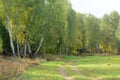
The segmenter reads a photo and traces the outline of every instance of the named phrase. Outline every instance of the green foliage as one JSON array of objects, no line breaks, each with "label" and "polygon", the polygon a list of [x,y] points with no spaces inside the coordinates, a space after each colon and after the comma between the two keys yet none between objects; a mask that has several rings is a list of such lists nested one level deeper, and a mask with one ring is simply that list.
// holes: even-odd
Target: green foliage
[{"label": "green foliage", "polygon": [[[10,49],[10,45],[8,32],[4,25],[3,26],[2,21],[0,21],[0,52],[2,53],[3,50],[6,50],[7,52],[12,51]],[[9,55],[9,54],[8,53],[8,55]]]},{"label": "green foliage", "polygon": [[[19,1],[13,0],[0,0],[0,19],[1,17],[0,26],[0,50],[6,50],[11,53],[10,43],[11,38],[12,39],[15,44],[15,52],[21,53],[22,55],[27,53],[26,51],[30,51],[30,50],[28,47],[28,42],[30,46],[31,47],[31,53],[34,54],[37,50],[38,48],[41,50],[38,50],[39,53],[50,53],[55,54],[53,53],[62,54],[73,54],[77,55],[83,53],[91,53],[89,52],[96,53],[102,53],[106,52],[113,53],[119,53],[120,49],[119,47],[120,39],[119,35],[120,35],[119,27],[120,25],[120,21],[119,20],[120,16],[118,12],[114,11],[111,12],[110,15],[106,14],[101,18],[99,18],[99,19],[94,16],[90,14],[86,14],[78,13],[73,10],[69,0],[17,0]],[[10,31],[11,31],[12,38],[8,35],[10,35],[8,27],[8,22],[11,29]],[[7,15],[9,15],[9,17],[10,21],[7,20]],[[43,39],[41,43],[39,42]],[[29,49],[29,50],[25,50],[28,49]]]},{"label": "green foliage", "polygon": [[119,38],[117,38],[116,33],[118,34],[117,30],[118,31],[117,29],[120,29],[118,28],[119,22],[119,14],[117,12],[113,11],[113,13],[112,11],[110,15],[106,15],[102,18],[101,23],[101,29],[102,33],[101,34],[101,41],[100,46],[101,44],[101,50],[102,48],[103,52],[110,52],[114,53],[117,52],[117,47],[118,49],[117,45],[119,45],[117,43]]},{"label": "green foliage", "polygon": [[0,40],[0,54],[3,50],[3,47],[2,49],[3,43],[1,37]]}]

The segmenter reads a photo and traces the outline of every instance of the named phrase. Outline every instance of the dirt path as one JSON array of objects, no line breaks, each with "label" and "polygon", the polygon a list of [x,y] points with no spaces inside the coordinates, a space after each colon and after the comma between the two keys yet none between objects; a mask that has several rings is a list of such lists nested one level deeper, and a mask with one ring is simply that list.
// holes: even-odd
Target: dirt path
[{"label": "dirt path", "polygon": [[63,76],[65,80],[73,80],[70,76],[66,74],[65,69],[66,68],[62,66],[58,68],[58,70],[62,76]]},{"label": "dirt path", "polygon": [[77,73],[79,73],[78,69],[77,68],[77,67],[72,65],[70,68],[72,68],[70,69]]},{"label": "dirt path", "polygon": [[[72,70],[77,74],[81,74],[79,75],[86,76],[84,75],[79,71],[78,67],[72,65],[70,68],[72,69],[70,70]],[[98,78],[92,78],[91,76],[91,80],[101,80]]]},{"label": "dirt path", "polygon": [[84,76],[86,76],[82,74],[80,70],[79,70],[77,66],[73,65],[70,67],[72,71],[73,70],[76,74],[79,74]]}]

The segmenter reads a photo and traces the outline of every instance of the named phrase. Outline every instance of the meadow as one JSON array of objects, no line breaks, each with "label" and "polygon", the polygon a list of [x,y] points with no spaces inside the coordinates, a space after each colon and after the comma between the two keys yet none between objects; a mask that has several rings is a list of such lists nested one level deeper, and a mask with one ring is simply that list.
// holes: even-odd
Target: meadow
[{"label": "meadow", "polygon": [[44,61],[46,60],[41,61],[37,66],[34,66],[25,70],[19,78],[21,80],[120,80],[120,56],[88,56],[84,57],[72,56],[65,56],[63,57],[58,60]]}]

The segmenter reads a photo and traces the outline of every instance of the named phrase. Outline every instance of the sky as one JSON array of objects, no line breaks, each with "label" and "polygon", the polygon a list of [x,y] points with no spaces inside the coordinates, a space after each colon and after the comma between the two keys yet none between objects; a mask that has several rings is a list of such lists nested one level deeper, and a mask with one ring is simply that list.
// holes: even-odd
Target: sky
[{"label": "sky", "polygon": [[115,10],[115,11],[119,12],[120,15],[120,0],[70,0],[71,4],[72,4],[72,8],[76,11],[82,13],[88,13],[92,14],[97,17],[99,18],[103,16],[105,14],[110,14],[110,12]]}]

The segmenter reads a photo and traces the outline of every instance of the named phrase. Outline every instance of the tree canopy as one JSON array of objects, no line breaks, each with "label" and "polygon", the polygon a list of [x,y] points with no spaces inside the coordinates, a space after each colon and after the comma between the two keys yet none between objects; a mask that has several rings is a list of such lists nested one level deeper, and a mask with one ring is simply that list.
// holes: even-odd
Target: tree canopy
[{"label": "tree canopy", "polygon": [[73,10],[71,4],[68,0],[0,0],[0,52],[6,51],[7,56],[8,55],[12,55],[15,57],[23,57],[30,56],[31,58],[37,56],[37,55],[54,54],[61,54],[59,55],[66,54],[72,54],[77,55],[83,53],[111,53],[115,54],[119,53],[120,49],[119,42],[120,44],[120,16],[118,12],[117,11],[113,11],[109,14],[111,15],[106,14],[101,18],[97,18],[94,16],[90,14],[85,14],[79,13]]}]

